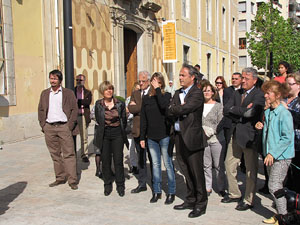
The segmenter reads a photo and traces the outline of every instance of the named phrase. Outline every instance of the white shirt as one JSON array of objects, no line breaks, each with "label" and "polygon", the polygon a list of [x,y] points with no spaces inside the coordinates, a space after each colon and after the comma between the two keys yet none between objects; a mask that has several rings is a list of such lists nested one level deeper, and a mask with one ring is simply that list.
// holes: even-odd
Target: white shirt
[{"label": "white shirt", "polygon": [[60,87],[55,93],[52,89],[51,87],[50,91],[49,100],[49,105],[47,117],[46,122],[50,123],[59,122],[67,122],[67,117],[65,113],[63,112],[62,103],[62,88]]},{"label": "white shirt", "polygon": [[150,87],[149,85],[148,88],[144,90],[141,90],[141,96],[146,95],[148,94]]},{"label": "white shirt", "polygon": [[206,117],[207,115],[211,110],[215,104],[206,104],[205,102],[203,110],[203,116]]}]

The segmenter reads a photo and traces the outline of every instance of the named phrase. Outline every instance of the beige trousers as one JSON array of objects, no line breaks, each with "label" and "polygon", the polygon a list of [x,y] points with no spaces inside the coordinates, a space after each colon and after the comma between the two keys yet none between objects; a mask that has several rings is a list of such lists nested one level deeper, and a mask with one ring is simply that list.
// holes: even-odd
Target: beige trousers
[{"label": "beige trousers", "polygon": [[46,144],[50,153],[51,157],[53,161],[55,174],[57,181],[63,181],[67,179],[69,184],[77,184],[76,163],[76,158],[74,150],[74,144],[71,132],[67,124],[53,125],[46,123],[44,127],[45,138]]},{"label": "beige trousers", "polygon": [[257,151],[249,148],[243,148],[239,146],[234,138],[232,138],[232,148],[228,147],[225,163],[226,173],[228,181],[228,191],[231,198],[239,198],[242,196],[238,186],[237,177],[237,168],[240,162],[241,157],[243,152],[244,154],[245,163],[246,169],[246,188],[244,198],[245,202],[253,206],[253,201],[256,191],[257,174],[258,168],[258,155]]},{"label": "beige trousers", "polygon": [[88,131],[85,118],[84,115],[79,115],[77,119],[77,120],[79,127],[80,133],[81,151],[81,158],[89,156],[88,155]]}]

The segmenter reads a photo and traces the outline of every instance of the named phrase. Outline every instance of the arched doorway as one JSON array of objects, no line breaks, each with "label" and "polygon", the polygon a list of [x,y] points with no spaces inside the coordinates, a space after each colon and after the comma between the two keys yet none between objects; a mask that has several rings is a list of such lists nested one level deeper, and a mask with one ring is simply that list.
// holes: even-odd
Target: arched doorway
[{"label": "arched doorway", "polygon": [[137,65],[138,67],[137,58],[137,33],[134,31],[130,29],[126,28],[124,28],[124,60],[125,82],[126,86],[125,93],[126,97],[130,96],[133,85],[137,80]]}]

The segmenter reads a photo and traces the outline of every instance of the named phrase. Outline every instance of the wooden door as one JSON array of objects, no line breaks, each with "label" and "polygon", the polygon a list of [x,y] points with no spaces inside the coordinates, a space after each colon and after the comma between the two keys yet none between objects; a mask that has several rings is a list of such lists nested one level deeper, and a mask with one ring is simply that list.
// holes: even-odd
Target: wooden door
[{"label": "wooden door", "polygon": [[128,29],[124,29],[124,57],[125,63],[124,61],[125,69],[126,90],[126,97],[130,96],[131,95],[131,91],[134,84],[137,80],[137,34],[133,31]]}]

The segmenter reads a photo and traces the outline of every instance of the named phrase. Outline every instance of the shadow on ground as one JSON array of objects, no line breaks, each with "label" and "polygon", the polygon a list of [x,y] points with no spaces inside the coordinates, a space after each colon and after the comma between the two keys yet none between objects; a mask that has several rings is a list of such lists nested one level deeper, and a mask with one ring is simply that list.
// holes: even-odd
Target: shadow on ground
[{"label": "shadow on ground", "polygon": [[9,204],[12,202],[23,192],[27,185],[27,182],[23,182],[18,182],[14,184],[8,186],[0,191],[0,215],[3,215],[9,208]]}]

